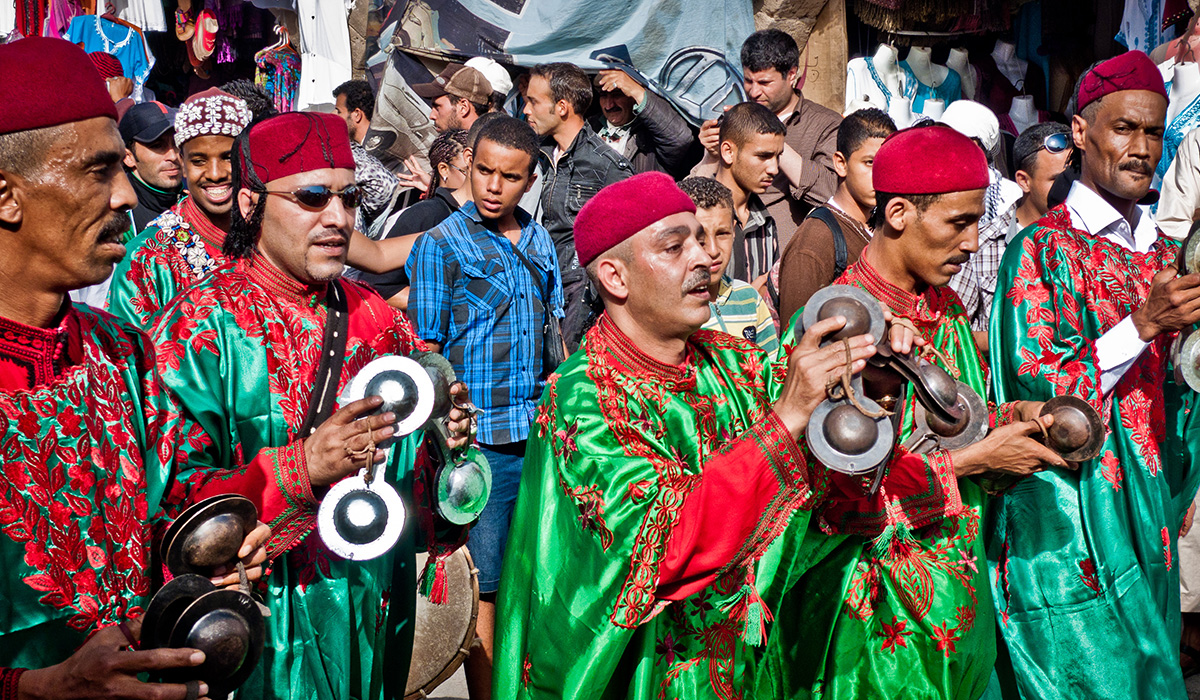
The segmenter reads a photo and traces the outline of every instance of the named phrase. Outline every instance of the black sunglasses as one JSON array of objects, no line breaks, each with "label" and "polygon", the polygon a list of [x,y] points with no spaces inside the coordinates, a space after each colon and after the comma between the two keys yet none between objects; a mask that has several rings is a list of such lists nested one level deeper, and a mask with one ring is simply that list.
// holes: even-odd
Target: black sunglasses
[{"label": "black sunglasses", "polygon": [[292,197],[302,205],[306,207],[318,209],[324,208],[334,196],[340,197],[344,205],[349,208],[356,208],[360,206],[363,198],[362,190],[356,185],[351,185],[340,191],[335,190],[323,185],[311,185],[291,191],[265,191],[266,194],[274,194]]},{"label": "black sunglasses", "polygon": [[1068,133],[1052,133],[1044,138],[1042,146],[1048,152],[1052,154],[1057,154],[1067,150],[1072,146]]}]

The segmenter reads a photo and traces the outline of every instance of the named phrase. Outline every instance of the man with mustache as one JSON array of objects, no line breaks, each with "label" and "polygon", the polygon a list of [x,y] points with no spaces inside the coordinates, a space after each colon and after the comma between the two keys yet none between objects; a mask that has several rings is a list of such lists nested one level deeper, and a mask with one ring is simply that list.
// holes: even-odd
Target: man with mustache
[{"label": "man with mustache", "polygon": [[[883,502],[869,504],[863,495],[873,479],[830,473],[831,495],[822,513],[821,534],[811,527],[809,547],[822,540],[832,552],[811,568],[785,596],[778,618],[802,621],[792,645],[775,646],[767,668],[789,668],[788,674],[763,674],[755,698],[872,698],[901,697],[979,700],[988,685],[996,656],[994,611],[989,594],[982,525],[985,477],[1024,475],[1050,466],[1067,467],[1061,457],[1029,436],[1043,430],[1034,421],[1042,402],[1022,401],[1000,405],[988,418],[994,427],[982,440],[958,449],[916,449],[915,393],[909,384],[880,405],[895,412],[896,443],[879,488]],[[987,374],[962,303],[948,283],[978,249],[978,223],[984,211],[984,193],[990,182],[985,153],[968,137],[944,125],[898,131],[884,140],[875,157],[871,179],[876,195],[875,231],[860,257],[833,283],[860,287],[882,302],[894,317],[909,322],[928,343],[914,353],[939,366],[982,397],[987,397]],[[945,477],[914,490],[909,470],[896,468],[914,460]],[[782,339],[785,350],[793,344],[799,309]]]},{"label": "man with mustache", "polygon": [[1021,696],[1052,700],[1082,698],[1187,698],[1179,665],[1180,617],[1177,538],[1200,477],[1188,455],[1200,439],[1192,422],[1195,396],[1168,374],[1169,348],[1178,331],[1200,319],[1200,274],[1177,274],[1178,243],[1158,235],[1148,211],[1136,203],[1147,194],[1162,147],[1167,98],[1159,72],[1147,55],[1133,50],[1098,65],[1082,77],[1070,130],[1082,174],[1064,201],[1012,240],[1003,258],[991,324],[991,357],[998,400],[1043,399],[1061,393],[1087,399],[1100,413],[1107,429],[1100,457],[1080,464],[1078,473],[1052,469],[1020,481],[991,502],[988,554],[1001,628],[1011,661],[997,670],[1012,672]]},{"label": "man with mustache", "polygon": [[780,250],[776,224],[760,197],[770,186],[779,171],[781,155],[785,148],[785,128],[769,109],[753,101],[733,106],[721,118],[718,152],[719,158],[715,179],[729,189],[733,195],[735,232],[733,252],[729,272],[732,277],[751,284],[761,291],[765,284],[766,276],[778,258]]},{"label": "man with mustache", "polygon": [[220,249],[229,230],[234,197],[232,186],[231,152],[234,138],[251,122],[252,114],[244,101],[213,88],[192,96],[180,107],[175,119],[175,142],[180,149],[188,196],[156,219],[129,244],[129,251],[112,275],[108,297],[108,311],[148,331],[154,317],[171,298],[225,261]]},{"label": "man with mustache", "polygon": [[678,178],[684,176],[700,157],[701,150],[693,132],[681,115],[663,98],[653,93],[622,69],[601,70],[594,79],[601,114],[591,123],[598,137],[628,160],[635,173],[659,170]]},{"label": "man with mustache", "polygon": [[[204,685],[141,683],[138,673],[193,667],[205,661],[202,653],[189,649],[134,650],[156,573],[153,554],[166,525],[206,483],[180,456],[186,444],[204,443],[208,438],[176,407],[156,371],[154,347],[135,327],[67,299],[67,291],[102,282],[125,251],[122,241],[136,197],[121,167],[125,151],[117,126],[115,109],[103,82],[81,48],[62,40],[36,37],[0,46],[0,73],[11,81],[0,104],[0,255],[0,457],[0,557],[5,564],[0,582],[0,696],[7,698],[160,698],[178,700],[208,693]],[[268,529],[261,525],[243,543],[241,551],[252,578],[260,575]]]},{"label": "man with mustache", "polygon": [[[187,456],[197,473],[216,475],[227,490],[248,496],[276,529],[266,546],[275,562],[263,597],[272,614],[266,621],[266,648],[256,670],[239,692],[252,698],[378,699],[402,695],[410,655],[415,597],[414,553],[419,533],[434,560],[451,552],[461,533],[457,528],[437,527],[431,511],[428,452],[417,432],[378,452],[374,447],[394,435],[395,414],[369,415],[383,403],[379,396],[358,400],[334,412],[335,398],[366,363],[382,355],[405,355],[424,348],[403,315],[366,287],[340,280],[360,194],[353,179],[355,166],[345,123],[333,114],[285,113],[254,124],[234,145],[236,202],[231,231],[222,250],[229,261],[171,301],[152,329],[165,382],[211,438],[211,444],[188,445]],[[387,554],[363,562],[348,561],[331,553],[314,530],[318,505],[329,486],[366,466],[372,458],[415,513],[396,546]],[[452,445],[466,444],[470,422],[456,407],[451,414]],[[338,372],[321,361],[326,356],[345,357]],[[459,384],[451,392],[465,399],[465,389]],[[335,392],[317,393],[327,383]]]},{"label": "man with mustache", "polygon": [[[771,545],[788,526],[805,532],[811,512],[828,494],[828,478],[816,470],[802,444],[809,417],[843,370],[860,371],[875,348],[869,335],[818,349],[820,338],[845,326],[840,315],[818,322],[779,365],[748,340],[700,328],[709,317],[711,257],[704,251],[695,205],[666,174],[653,171],[605,188],[582,209],[575,226],[579,258],[603,295],[605,311],[580,348],[559,369],[546,388],[531,433],[500,589],[494,696],[507,699],[716,698],[759,697],[750,686],[757,645],[794,634],[800,621],[772,615],[759,594],[793,579],[815,553],[801,541],[788,550]],[[915,485],[933,489],[949,474],[914,459],[896,466]],[[895,333],[893,351],[912,344],[912,335]]]}]

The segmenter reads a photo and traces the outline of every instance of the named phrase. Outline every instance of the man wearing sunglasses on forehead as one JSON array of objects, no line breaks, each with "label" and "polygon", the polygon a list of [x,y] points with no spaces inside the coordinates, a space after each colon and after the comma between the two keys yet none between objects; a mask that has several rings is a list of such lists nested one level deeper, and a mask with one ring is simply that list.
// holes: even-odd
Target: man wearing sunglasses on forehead
[{"label": "man wearing sunglasses on forehead", "polygon": [[[336,397],[367,362],[383,355],[405,355],[425,348],[403,315],[366,287],[340,279],[361,193],[355,183],[355,165],[345,124],[335,114],[285,113],[252,125],[234,143],[235,210],[223,251],[228,261],[169,302],[152,328],[165,383],[202,425],[211,444],[189,445],[188,463],[200,474],[216,474],[229,491],[248,496],[276,530],[266,547],[274,562],[264,599],[272,614],[267,620],[265,652],[254,673],[239,692],[244,697],[379,700],[400,694],[390,684],[405,682],[411,647],[415,598],[414,552],[418,540],[439,553],[450,552],[465,533],[455,528],[435,529],[429,505],[419,494],[430,494],[427,446],[418,432],[376,452],[374,446],[393,436],[394,414],[371,415],[383,402],[375,396],[336,409],[316,388],[332,386]],[[352,562],[331,554],[314,531],[319,502],[329,486],[366,466],[372,457],[415,515],[392,551],[372,560]],[[451,447],[467,443],[471,420],[456,407],[450,414]],[[458,402],[469,400],[462,384],[451,388]]]},{"label": "man wearing sunglasses on forehead", "polygon": [[1015,141],[1013,151],[1014,179],[1024,193],[1016,212],[1017,230],[1009,234],[1010,239],[1018,232],[1044,216],[1050,208],[1048,201],[1050,191],[1056,179],[1064,170],[1073,151],[1070,128],[1063,124],[1055,122],[1045,122],[1028,127]]},{"label": "man wearing sunglasses on forehead", "polygon": [[1006,653],[999,653],[998,674],[1015,682],[1022,697],[1055,700],[1086,698],[1147,698],[1181,700],[1187,697],[1179,664],[1180,636],[1179,562],[1177,541],[1200,476],[1186,450],[1199,443],[1194,393],[1168,376],[1170,346],[1178,331],[1200,320],[1200,274],[1177,274],[1178,242],[1159,236],[1148,212],[1137,204],[1147,193],[1160,156],[1168,101],[1159,69],[1143,52],[1131,51],[1097,65],[1082,77],[1070,133],[1081,171],[1064,201],[1010,241],[1000,268],[989,339],[996,401],[1045,400],[1057,395],[1074,395],[1093,405],[1106,425],[1098,457],[1079,463],[1077,471],[1055,467],[1025,477],[992,498],[985,522],[991,580]]}]

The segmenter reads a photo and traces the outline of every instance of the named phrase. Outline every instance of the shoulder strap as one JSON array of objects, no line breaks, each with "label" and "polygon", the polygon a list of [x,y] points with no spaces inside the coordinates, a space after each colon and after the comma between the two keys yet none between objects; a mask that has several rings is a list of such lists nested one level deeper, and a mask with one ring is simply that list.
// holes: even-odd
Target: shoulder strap
[{"label": "shoulder strap", "polygon": [[339,281],[335,280],[328,284],[326,297],[327,317],[325,323],[320,357],[308,408],[298,436],[302,438],[309,435],[332,414],[336,403],[337,389],[347,345],[348,313],[345,293]]},{"label": "shoulder strap", "polygon": [[832,211],[828,207],[823,206],[813,209],[810,214],[824,223],[830,230],[833,238],[835,257],[835,278],[841,275],[848,266],[848,252],[845,238],[840,225]]},{"label": "shoulder strap", "polygon": [[516,245],[509,241],[513,251],[518,257],[529,272],[533,281],[537,284],[541,285],[545,288],[543,304],[548,314],[551,294],[550,285],[551,275],[546,272],[544,281],[542,273],[526,256]]}]

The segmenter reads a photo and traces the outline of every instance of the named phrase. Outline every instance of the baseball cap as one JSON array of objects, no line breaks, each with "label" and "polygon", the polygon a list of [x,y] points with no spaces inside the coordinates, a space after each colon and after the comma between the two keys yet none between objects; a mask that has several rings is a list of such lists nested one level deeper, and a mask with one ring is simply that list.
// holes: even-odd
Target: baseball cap
[{"label": "baseball cap", "polygon": [[494,92],[499,92],[507,95],[513,88],[512,80],[507,70],[495,60],[485,57],[475,57],[468,60],[465,65],[481,72],[491,86]]},{"label": "baseball cap", "polygon": [[427,99],[435,99],[445,94],[447,94],[445,88],[452,76],[465,67],[463,64],[455,63],[449,63],[432,82],[412,85],[412,89],[420,96]]},{"label": "baseball cap", "polygon": [[124,114],[119,123],[119,131],[123,140],[127,143],[131,141],[137,141],[143,143],[151,143],[160,137],[167,131],[174,128],[174,121],[177,110],[156,101],[134,104]]},{"label": "baseball cap", "polygon": [[493,91],[491,85],[482,72],[470,67],[464,67],[463,69],[455,73],[447,83],[445,89],[445,93],[476,104],[488,104]]}]

